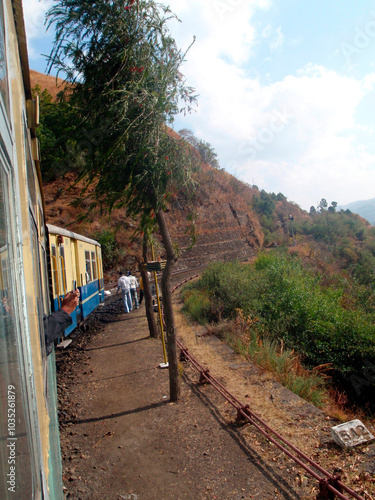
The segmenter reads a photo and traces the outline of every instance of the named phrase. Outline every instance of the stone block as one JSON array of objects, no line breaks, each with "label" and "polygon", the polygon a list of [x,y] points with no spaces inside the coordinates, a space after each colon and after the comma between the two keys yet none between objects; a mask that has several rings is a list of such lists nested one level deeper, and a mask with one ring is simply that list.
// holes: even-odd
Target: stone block
[{"label": "stone block", "polygon": [[342,447],[353,447],[366,442],[374,439],[374,437],[359,419],[355,420],[341,424],[332,428],[331,427],[332,438],[334,439],[335,443]]}]

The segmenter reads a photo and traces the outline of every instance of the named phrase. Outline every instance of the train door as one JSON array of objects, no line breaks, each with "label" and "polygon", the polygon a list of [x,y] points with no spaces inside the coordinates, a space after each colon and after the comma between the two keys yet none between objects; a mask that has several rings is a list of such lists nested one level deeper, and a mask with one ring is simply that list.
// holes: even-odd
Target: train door
[{"label": "train door", "polygon": [[74,290],[74,286],[78,287],[78,279],[77,281],[78,272],[76,256],[76,250],[75,239],[71,238],[70,241],[70,256],[69,273],[68,273],[70,277],[70,289]]},{"label": "train door", "polygon": [[93,281],[99,280],[98,279],[98,275],[97,262],[95,248],[94,251],[91,251],[91,255],[92,273],[92,277]]},{"label": "train door", "polygon": [[96,246],[97,262],[97,268],[99,284],[99,290],[100,302],[104,301],[105,297],[104,292],[104,283],[103,270],[101,254],[101,248],[98,244],[98,246]]},{"label": "train door", "polygon": [[91,282],[92,280],[92,269],[90,255],[90,251],[85,250],[85,283],[87,284]]},{"label": "train door", "polygon": [[65,249],[62,236],[58,236],[59,243],[58,252],[59,274],[59,280],[61,285],[60,292],[62,296],[65,296],[67,292],[66,266],[65,253]]},{"label": "train door", "polygon": [[[45,343],[43,323],[44,310],[42,288],[40,265],[41,260],[39,251],[38,230],[33,216],[30,212],[30,231],[32,250],[33,267],[32,271],[34,288],[34,296],[36,303],[36,314],[39,326],[40,338],[40,342],[42,347],[43,365],[43,373],[45,374],[46,366],[45,347]],[[46,377],[44,374],[44,380]]]},{"label": "train door", "polygon": [[49,313],[50,309],[49,293],[48,276],[47,249],[47,243],[48,245],[46,230],[46,226],[44,222],[43,210],[42,205],[42,201],[38,198],[38,222],[39,244],[41,262],[40,263],[41,274],[43,294],[44,303],[43,306],[45,313]]},{"label": "train door", "polygon": [[53,310],[59,309],[60,305],[60,296],[59,277],[57,253],[56,244],[52,243],[50,247],[51,271],[52,277],[53,305]]}]

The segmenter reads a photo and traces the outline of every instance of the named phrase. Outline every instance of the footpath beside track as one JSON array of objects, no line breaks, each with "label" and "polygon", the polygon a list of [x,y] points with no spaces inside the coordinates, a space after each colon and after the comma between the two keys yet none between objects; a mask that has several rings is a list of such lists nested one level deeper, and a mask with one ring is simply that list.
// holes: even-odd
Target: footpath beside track
[{"label": "footpath beside track", "polygon": [[[276,448],[267,436],[259,434],[253,425],[239,425],[236,421],[236,411],[210,384],[201,384],[191,360],[183,365],[182,399],[180,404],[168,404],[168,371],[158,368],[163,356],[160,341],[149,338],[143,307],[128,315],[122,313],[121,300],[114,297],[100,311],[94,333],[86,337],[77,337],[69,350],[58,353],[61,439],[64,462],[64,481],[66,497],[85,500],[116,499],[139,500],[143,499],[188,500],[212,499],[231,500],[256,498],[260,500],[280,499],[316,499],[319,484],[298,469],[290,458],[275,452]],[[198,361],[208,367],[219,383],[261,415],[298,447],[302,444],[303,453],[318,455],[327,469],[340,468],[351,486],[356,475],[360,475],[362,466],[358,460],[358,452],[343,452],[331,446],[328,430],[332,424],[319,410],[292,396],[258,369],[249,364],[214,337],[196,337],[197,329],[190,327],[179,311],[181,305],[175,296],[179,340]],[[358,490],[369,490],[368,482],[362,480],[354,484]],[[365,462],[370,451],[363,448],[359,457]]]}]

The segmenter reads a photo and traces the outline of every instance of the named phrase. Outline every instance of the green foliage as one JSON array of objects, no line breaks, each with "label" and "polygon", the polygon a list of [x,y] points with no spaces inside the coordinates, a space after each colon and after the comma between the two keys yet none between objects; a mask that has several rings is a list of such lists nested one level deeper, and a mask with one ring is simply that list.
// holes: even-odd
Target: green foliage
[{"label": "green foliage", "polygon": [[263,190],[253,196],[251,204],[252,208],[258,216],[260,222],[264,233],[264,245],[267,246],[271,244],[276,245],[282,245],[286,244],[289,236],[291,236],[291,228],[289,220],[291,209],[290,203],[287,202],[287,198],[281,193],[268,193],[264,190]]},{"label": "green foliage", "polygon": [[[349,211],[342,211],[336,212],[336,202],[332,202],[329,210],[321,209],[320,213],[310,211],[311,219],[295,223],[297,233],[312,237],[316,241],[325,244],[332,254],[332,259],[339,259],[342,268],[347,269],[360,284],[371,286],[375,290],[375,234],[373,229],[360,218],[356,215]],[[321,206],[326,205],[321,202]]]},{"label": "green foliage", "polygon": [[79,149],[84,152],[86,161],[81,165],[80,176],[88,183],[95,180],[96,200],[111,208],[119,203],[126,206],[129,213],[135,215],[156,212],[164,207],[164,198],[175,183],[182,184],[190,182],[191,165],[194,161],[186,144],[171,138],[167,133],[166,124],[172,122],[175,115],[182,111],[189,112],[196,101],[194,90],[186,84],[180,68],[185,56],[169,33],[168,24],[172,19],[177,19],[168,8],[151,0],[139,0],[132,2],[121,0],[92,2],[79,0],[59,0],[48,12],[48,26],[54,26],[56,30],[55,42],[50,57],[50,66],[64,73],[71,84],[68,103],[77,113],[76,141]]},{"label": "green foliage", "polygon": [[182,296],[184,303],[184,310],[189,312],[189,314],[193,320],[201,324],[205,324],[208,315],[211,307],[209,298],[207,294],[204,290],[195,290],[190,288],[185,288],[183,292]]},{"label": "green foliage", "polygon": [[375,288],[375,257],[373,253],[364,249],[360,254],[358,260],[353,267],[353,275],[357,278],[359,283],[366,285],[369,285]]},{"label": "green foliage", "polygon": [[120,248],[116,241],[115,234],[109,230],[103,230],[93,235],[93,238],[97,240],[101,244],[103,259],[103,266],[104,270],[108,270],[112,269],[118,265],[118,263],[124,255],[124,251]]},{"label": "green foliage", "polygon": [[262,190],[259,196],[254,196],[252,203],[253,208],[258,215],[265,217],[269,217],[273,215],[275,210],[275,203],[274,196],[270,195],[266,191]]},{"label": "green foliage", "polygon": [[[303,398],[311,402],[317,406],[322,407],[327,400],[326,379],[314,371],[304,369],[294,351],[286,349],[279,342],[258,338],[256,325],[259,319],[255,317],[245,317],[242,311],[237,308],[235,320],[225,321],[216,326],[211,324],[207,326],[209,332],[214,333],[221,338],[238,353],[252,360],[259,366],[274,374],[276,379],[282,384]],[[202,314],[209,315],[210,305],[207,293],[203,290],[187,285],[183,290],[184,310],[196,321],[205,324],[206,318],[202,318]]]},{"label": "green foliage", "polygon": [[45,88],[43,91],[38,83],[33,90],[33,96],[39,95],[40,117],[40,124],[37,130],[37,136],[40,142],[41,154],[41,170],[43,177],[46,181],[51,181],[68,172],[77,172],[84,162],[84,152],[80,151],[76,154],[77,147],[76,134],[75,132],[77,120],[77,113],[67,103],[62,100],[54,102],[51,95]]},{"label": "green foliage", "polygon": [[[291,258],[282,254],[267,253],[260,255],[253,266],[231,263],[227,264],[215,263],[206,270],[196,286],[207,292],[211,303],[211,309],[205,309],[211,315],[205,317],[208,322],[234,317],[237,308],[242,310],[246,315],[258,317],[257,334],[273,342],[282,339],[286,347],[299,353],[310,366],[331,364],[333,377],[349,386],[352,374],[362,373],[366,362],[375,363],[375,309],[366,309],[360,299],[349,308],[342,307],[344,296],[344,287],[331,287],[325,288],[321,286],[322,276],[308,272],[298,258]],[[369,293],[374,304],[374,294]]]},{"label": "green foliage", "polygon": [[215,168],[220,169],[220,165],[217,158],[217,154],[212,146],[206,141],[197,139],[193,134],[191,130],[183,129],[178,132],[180,136],[184,138],[188,142],[199,152],[200,157],[203,162],[209,164]]},{"label": "green foliage", "polygon": [[289,349],[285,349],[281,351],[277,342],[266,339],[263,342],[250,344],[249,349],[249,355],[258,365],[274,373],[280,383],[302,398],[310,402],[318,407],[323,407],[327,400],[327,392],[325,388],[325,380],[318,374],[311,371],[303,370],[299,364],[298,359],[293,351]]}]

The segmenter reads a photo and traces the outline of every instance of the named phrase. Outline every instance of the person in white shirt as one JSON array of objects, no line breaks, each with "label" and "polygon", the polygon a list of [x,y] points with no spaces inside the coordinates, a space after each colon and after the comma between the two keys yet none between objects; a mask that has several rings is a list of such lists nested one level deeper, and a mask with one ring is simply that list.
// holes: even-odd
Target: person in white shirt
[{"label": "person in white shirt", "polygon": [[116,294],[117,294],[121,289],[124,306],[125,312],[128,313],[132,310],[132,301],[130,291],[130,283],[129,278],[125,276],[126,275],[122,272],[118,272],[120,277],[118,281],[118,286]]},{"label": "person in white shirt", "polygon": [[130,290],[131,296],[134,301],[134,305],[136,309],[139,308],[138,298],[137,289],[139,286],[138,282],[136,278],[136,277],[131,274],[131,271],[128,271],[128,279],[130,283]]}]

